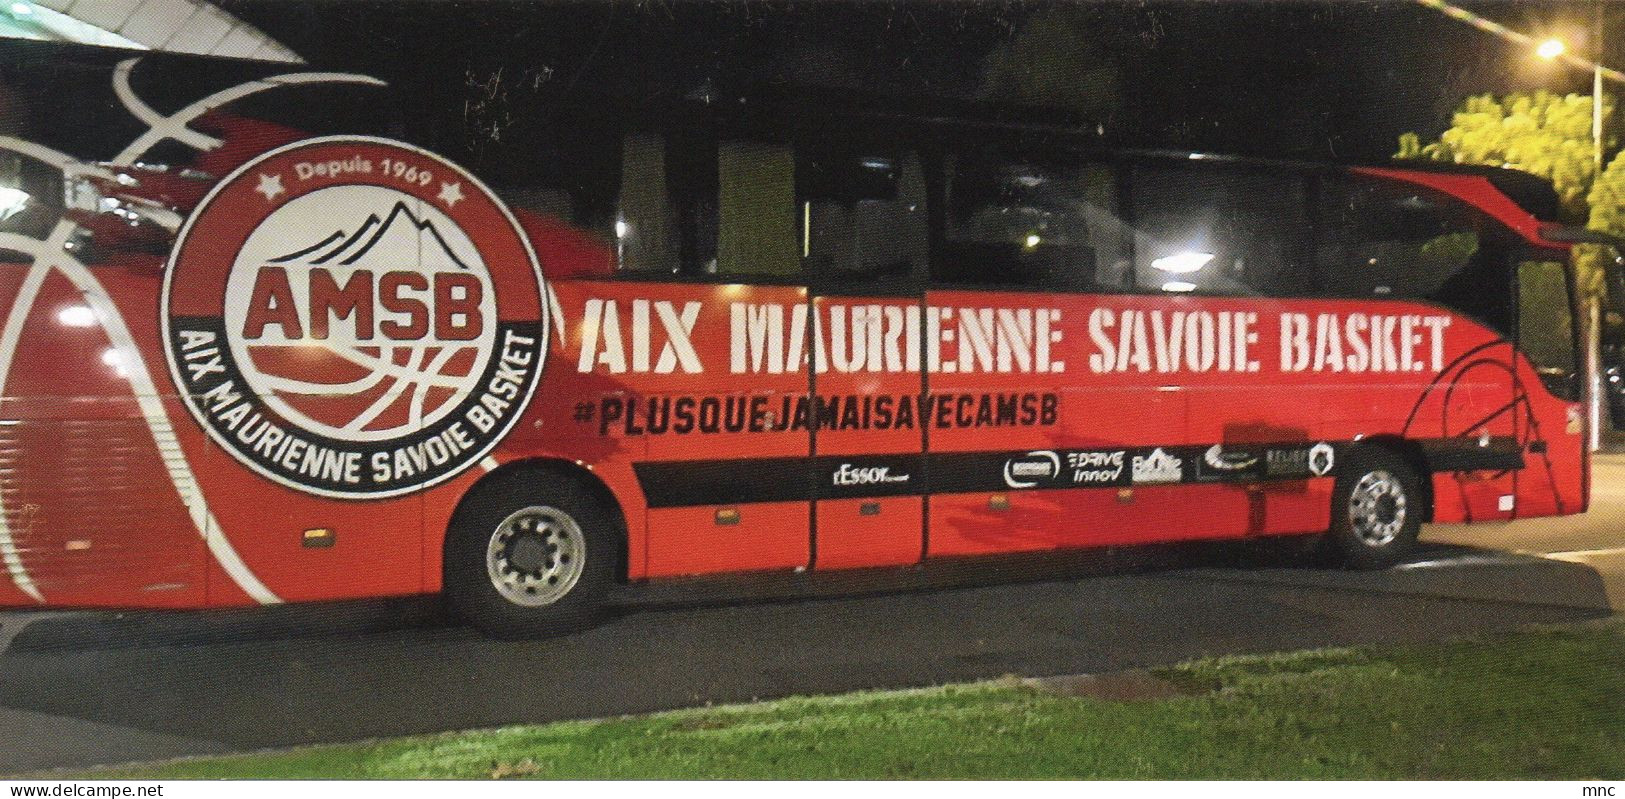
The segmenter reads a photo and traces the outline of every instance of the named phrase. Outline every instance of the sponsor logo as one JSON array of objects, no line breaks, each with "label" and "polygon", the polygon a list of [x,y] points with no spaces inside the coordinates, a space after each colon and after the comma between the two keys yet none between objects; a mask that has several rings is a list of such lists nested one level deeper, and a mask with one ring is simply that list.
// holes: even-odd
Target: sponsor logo
[{"label": "sponsor logo", "polygon": [[1255,465],[1258,461],[1257,455],[1246,451],[1225,451],[1221,445],[1215,444],[1204,452],[1202,460],[1203,464],[1214,471],[1223,472],[1235,472],[1247,469]]},{"label": "sponsor logo", "polygon": [[1309,449],[1308,467],[1310,472],[1316,476],[1327,476],[1333,469],[1335,464],[1334,455],[1334,448],[1326,442],[1319,442]]},{"label": "sponsor logo", "polygon": [[1195,462],[1194,479],[1203,482],[1230,481],[1256,479],[1260,470],[1261,450],[1240,448],[1227,448],[1221,444],[1216,444],[1207,448]]},{"label": "sponsor logo", "polygon": [[305,492],[340,498],[374,498],[405,494],[449,479],[483,458],[515,424],[535,390],[547,348],[542,276],[533,251],[507,209],[479,181],[440,157],[394,141],[360,137],[329,137],[298,142],[262,155],[221,180],[181,231],[164,279],[162,319],[170,370],[194,418],[232,457],[274,481]]},{"label": "sponsor logo", "polygon": [[1309,450],[1302,448],[1292,448],[1290,449],[1268,449],[1265,453],[1265,472],[1267,476],[1278,477],[1304,477],[1311,473],[1309,462]]},{"label": "sponsor logo", "polygon": [[848,463],[841,465],[832,475],[832,484],[838,486],[855,486],[907,482],[910,478],[910,474],[890,474],[890,467],[860,467]]},{"label": "sponsor logo", "polygon": [[1008,459],[1004,467],[1004,478],[1006,485],[1012,488],[1030,488],[1036,486],[1040,480],[1049,480],[1059,475],[1061,467],[1061,458],[1055,451],[1029,451],[1024,457]]},{"label": "sponsor logo", "polygon": [[1180,482],[1183,478],[1183,464],[1181,459],[1170,455],[1160,448],[1158,448],[1148,455],[1137,455],[1133,457],[1131,470],[1134,483],[1167,483]]},{"label": "sponsor logo", "polygon": [[1122,450],[1114,451],[1092,451],[1068,452],[1066,458],[1067,465],[1072,471],[1072,479],[1074,484],[1113,484],[1119,481],[1124,472],[1127,456],[1126,452]]}]

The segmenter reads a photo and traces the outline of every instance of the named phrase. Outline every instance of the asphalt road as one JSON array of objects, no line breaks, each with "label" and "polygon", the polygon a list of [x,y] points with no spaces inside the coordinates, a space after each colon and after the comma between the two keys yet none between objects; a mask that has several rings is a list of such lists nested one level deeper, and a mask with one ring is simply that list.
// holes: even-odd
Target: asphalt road
[{"label": "asphalt road", "polygon": [[[798,694],[913,686],[1014,674],[1037,676],[1110,671],[1165,663],[1206,654],[1257,652],[1330,645],[1421,640],[1607,615],[1625,607],[1625,454],[1598,457],[1593,509],[1584,517],[1426,530],[1423,549],[1410,564],[1383,573],[1351,573],[1287,567],[1279,557],[1247,547],[1190,547],[1093,557],[1046,568],[1014,562],[897,585],[850,583],[820,589],[845,595],[763,601],[762,595],[804,586],[771,586],[721,602],[696,602],[681,589],[639,597],[619,619],[577,636],[541,642],[499,643],[445,621],[426,602],[376,603],[241,614],[112,616],[82,614],[37,618],[0,615],[0,774],[186,755],[615,714]],[[1005,581],[993,586],[953,587],[990,580]]]}]

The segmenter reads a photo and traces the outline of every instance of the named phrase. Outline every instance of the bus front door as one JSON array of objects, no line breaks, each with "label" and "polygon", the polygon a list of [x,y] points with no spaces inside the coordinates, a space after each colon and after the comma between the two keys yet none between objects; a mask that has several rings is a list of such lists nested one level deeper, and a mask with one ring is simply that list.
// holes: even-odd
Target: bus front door
[{"label": "bus front door", "polygon": [[1531,381],[1521,368],[1514,395],[1516,436],[1524,467],[1516,472],[1514,513],[1518,518],[1576,513],[1583,509],[1585,427],[1581,385],[1585,374],[1577,356],[1576,331],[1583,327],[1575,322],[1566,265],[1555,259],[1520,261],[1517,274],[1517,345],[1537,378]]}]

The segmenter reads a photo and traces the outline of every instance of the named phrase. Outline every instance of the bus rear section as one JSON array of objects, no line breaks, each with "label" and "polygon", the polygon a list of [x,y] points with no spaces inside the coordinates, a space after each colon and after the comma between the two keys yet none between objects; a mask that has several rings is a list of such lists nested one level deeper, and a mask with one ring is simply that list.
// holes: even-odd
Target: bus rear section
[{"label": "bus rear section", "polygon": [[[759,104],[557,113],[538,136],[553,141],[521,175],[480,175],[395,131],[322,128],[295,85],[250,85],[279,103],[210,106],[186,123],[208,133],[155,165],[135,143],[117,152],[76,152],[41,131],[3,145],[23,205],[3,222],[0,436],[10,458],[0,494],[0,600],[9,606],[212,607],[442,592],[483,629],[505,635],[560,632],[597,620],[611,584],[700,575],[896,567],[963,557],[1199,539],[1318,533],[1345,563],[1375,568],[1402,558],[1422,521],[1499,520],[1579,512],[1585,507],[1585,441],[1567,244],[1544,237],[1535,191],[1495,175],[1276,163],[1104,148],[1095,136],[935,114],[913,117],[852,108],[755,111]],[[311,81],[371,90],[365,77],[324,75]]]}]

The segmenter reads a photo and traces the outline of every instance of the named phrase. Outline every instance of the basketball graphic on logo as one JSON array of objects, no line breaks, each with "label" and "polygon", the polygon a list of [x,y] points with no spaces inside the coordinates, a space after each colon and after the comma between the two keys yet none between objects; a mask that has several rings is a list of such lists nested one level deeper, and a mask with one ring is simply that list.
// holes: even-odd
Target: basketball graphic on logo
[{"label": "basketball graphic on logo", "polygon": [[183,228],[165,278],[163,319],[171,371],[196,419],[240,461],[278,482],[322,495],[359,498],[397,495],[448,479],[481,458],[501,439],[529,402],[547,350],[543,280],[534,254],[513,218],[489,190],[450,162],[403,144],[369,137],[311,139],[265,154],[220,182]]},{"label": "basketball graphic on logo", "polygon": [[[226,329],[243,332],[232,341],[235,359],[248,384],[285,418],[327,435],[380,439],[398,437],[413,426],[437,421],[467,394],[469,379],[489,362],[494,336],[484,321],[495,316],[489,274],[477,249],[441,211],[417,199],[400,199],[382,212],[371,210],[372,186],[334,186],[290,200],[278,214],[314,231],[324,223],[335,229],[319,240],[288,252],[285,224],[259,227],[248,239],[237,260],[266,267],[234,269],[226,291]],[[407,271],[397,269],[408,262],[417,268]]]}]

